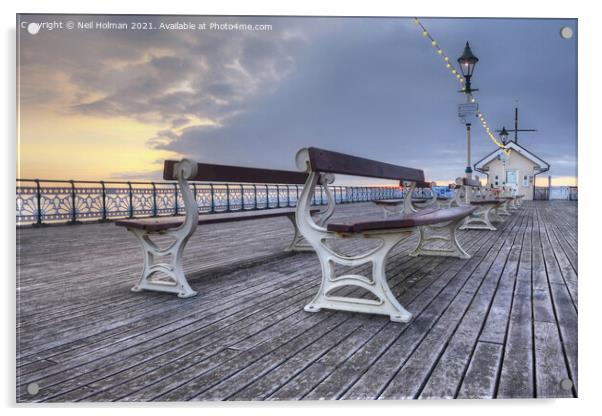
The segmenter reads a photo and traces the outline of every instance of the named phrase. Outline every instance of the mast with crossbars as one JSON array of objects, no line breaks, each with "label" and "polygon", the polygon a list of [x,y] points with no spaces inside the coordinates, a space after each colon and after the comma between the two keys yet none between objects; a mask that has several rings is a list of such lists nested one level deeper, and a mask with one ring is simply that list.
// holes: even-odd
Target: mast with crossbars
[{"label": "mast with crossbars", "polygon": [[497,130],[497,132],[502,133],[502,132],[506,133],[514,132],[514,140],[518,145],[518,132],[535,132],[538,130],[534,129],[519,129],[518,126],[518,107],[515,107],[515,116],[514,129],[508,130],[506,130],[504,126],[501,130]]}]

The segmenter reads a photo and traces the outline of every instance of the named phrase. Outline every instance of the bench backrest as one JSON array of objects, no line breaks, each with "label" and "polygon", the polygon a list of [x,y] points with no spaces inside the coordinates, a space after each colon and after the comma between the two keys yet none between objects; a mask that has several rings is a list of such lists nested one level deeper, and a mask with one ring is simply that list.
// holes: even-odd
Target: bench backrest
[{"label": "bench backrest", "polygon": [[[197,163],[197,174],[187,180],[193,181],[220,182],[253,183],[292,184],[303,184],[307,181],[308,174],[303,172],[234,166]],[[177,180],[173,169],[178,161],[170,160],[165,160],[164,165],[163,179],[168,180]]]},{"label": "bench backrest", "polygon": [[311,147],[307,149],[309,159],[310,169],[315,172],[343,174],[357,176],[407,181],[419,182],[423,183],[425,180],[423,170],[399,166],[336,152]]}]

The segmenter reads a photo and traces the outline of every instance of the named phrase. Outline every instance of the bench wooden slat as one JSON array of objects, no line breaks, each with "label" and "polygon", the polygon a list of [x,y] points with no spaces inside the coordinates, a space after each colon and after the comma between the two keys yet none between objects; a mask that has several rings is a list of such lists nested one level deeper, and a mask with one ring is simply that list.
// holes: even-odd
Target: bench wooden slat
[{"label": "bench wooden slat", "polygon": [[[193,181],[249,183],[293,184],[305,184],[308,174],[303,172],[245,167],[199,163],[197,165],[197,174],[188,180]],[[177,179],[174,173],[175,164],[180,161],[169,160],[165,160],[164,165],[163,179],[168,180],[175,180]]]},{"label": "bench wooden slat", "polygon": [[394,165],[354,156],[317,148],[311,147],[307,149],[311,168],[315,172],[337,173],[339,174],[397,180],[415,181],[424,182],[425,178],[422,170]]},{"label": "bench wooden slat", "polygon": [[[295,214],[295,207],[289,208],[278,208],[258,210],[238,211],[223,213],[203,214],[199,216],[198,224],[208,224],[239,221],[274,217]],[[161,231],[177,227],[183,223],[185,216],[171,216],[169,217],[130,219],[119,220],[115,221],[115,225],[129,228],[142,229],[151,232]],[[319,209],[313,209],[312,212],[317,212]]]},{"label": "bench wooden slat", "polygon": [[477,209],[476,207],[463,206],[444,209],[432,208],[411,214],[404,214],[393,218],[383,219],[355,220],[352,219],[348,221],[328,224],[328,230],[337,232],[354,233],[368,231],[392,229],[409,228],[420,226],[431,225],[460,219],[469,215]]},{"label": "bench wooden slat", "polygon": [[[389,199],[385,200],[379,200],[371,201],[378,205],[398,205],[403,203],[405,201],[402,199]],[[432,198],[413,198],[411,203],[417,203],[419,204],[428,202],[432,200]],[[452,198],[441,197],[437,197],[437,200],[449,200]]]},{"label": "bench wooden slat", "polygon": [[490,204],[495,205],[499,205],[505,202],[504,200],[500,199],[487,199],[485,200],[476,200],[470,201],[471,205],[488,205]]}]

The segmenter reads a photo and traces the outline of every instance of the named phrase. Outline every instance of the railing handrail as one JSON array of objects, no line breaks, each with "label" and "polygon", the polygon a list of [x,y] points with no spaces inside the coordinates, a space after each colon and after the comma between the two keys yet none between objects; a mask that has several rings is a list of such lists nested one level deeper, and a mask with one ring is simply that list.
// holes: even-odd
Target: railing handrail
[{"label": "railing handrail", "polygon": [[[126,185],[130,184],[135,185],[162,185],[160,184],[170,185],[177,184],[177,181],[114,181],[100,180],[96,181],[88,180],[70,180],[36,179],[18,178],[15,180],[19,182],[60,183],[67,183],[98,184],[102,186],[102,183],[107,184],[119,184]],[[280,185],[295,186],[294,184],[278,183],[270,183],[258,182],[254,184],[252,183],[226,182],[204,181],[188,181],[188,183],[222,185],[240,185],[252,187],[254,185],[262,185],[275,186]],[[372,185],[368,186],[340,185],[330,185],[337,187],[369,188],[389,188],[396,189],[402,187],[395,185]]]},{"label": "railing handrail", "polygon": [[[77,223],[83,220],[95,220],[106,221],[115,218],[129,217],[130,218],[182,214],[183,207],[179,200],[181,196],[177,182],[173,181],[110,181],[38,179],[18,178],[16,189],[16,208],[17,224],[40,224],[51,222]],[[295,207],[298,200],[300,186],[292,184],[214,182],[194,181],[189,184],[193,187],[199,210],[204,213],[227,212],[250,209],[269,209],[281,207]],[[372,186],[331,185],[337,203],[341,204],[399,197],[403,194],[402,187],[385,184]],[[318,205],[325,204],[323,187],[319,185],[313,202]]]}]

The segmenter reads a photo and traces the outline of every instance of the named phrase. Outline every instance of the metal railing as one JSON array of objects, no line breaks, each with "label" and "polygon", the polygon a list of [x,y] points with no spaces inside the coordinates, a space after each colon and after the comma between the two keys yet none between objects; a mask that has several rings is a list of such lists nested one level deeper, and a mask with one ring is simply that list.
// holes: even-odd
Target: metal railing
[{"label": "metal railing", "polygon": [[535,187],[534,192],[534,200],[561,200],[578,201],[578,187],[574,186],[553,186],[551,187]]},{"label": "metal railing", "polygon": [[[56,180],[36,179],[17,179],[16,194],[16,225],[56,223],[76,223],[96,220],[105,221],[121,218],[153,217],[184,214],[184,203],[176,182],[95,181]],[[228,212],[285,207],[294,207],[303,187],[298,185],[278,184],[248,184],[195,182],[190,184],[200,213]],[[389,186],[330,186],[337,204],[359,202],[402,197],[403,193],[401,187]],[[319,186],[315,193],[314,204],[323,205],[327,203],[325,190]]]}]

